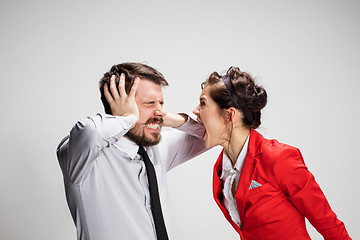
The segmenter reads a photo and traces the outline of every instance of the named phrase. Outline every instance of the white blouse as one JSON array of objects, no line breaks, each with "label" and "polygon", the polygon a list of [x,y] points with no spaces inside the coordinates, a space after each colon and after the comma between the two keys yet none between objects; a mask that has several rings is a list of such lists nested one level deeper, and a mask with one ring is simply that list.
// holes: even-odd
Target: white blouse
[{"label": "white blouse", "polygon": [[237,206],[236,201],[232,192],[232,186],[234,185],[235,191],[237,188],[241,171],[248,151],[249,135],[242,149],[234,166],[228,156],[223,151],[223,158],[221,179],[224,183],[223,194],[224,196],[223,203],[230,215],[232,220],[240,227],[241,225],[239,214]]}]

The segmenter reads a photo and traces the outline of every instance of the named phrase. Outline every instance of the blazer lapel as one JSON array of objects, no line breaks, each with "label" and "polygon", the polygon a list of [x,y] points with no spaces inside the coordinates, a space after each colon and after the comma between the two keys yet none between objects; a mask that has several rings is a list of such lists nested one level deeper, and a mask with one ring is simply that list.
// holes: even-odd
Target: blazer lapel
[{"label": "blazer lapel", "polygon": [[232,220],[227,210],[223,204],[223,196],[222,192],[223,188],[223,184],[220,178],[222,170],[222,161],[223,151],[225,150],[222,150],[214,166],[213,177],[213,196],[216,202],[220,209],[223,213],[225,217],[239,234],[241,236],[242,236],[242,232],[238,225]]},{"label": "blazer lapel", "polygon": [[[236,200],[241,222],[241,225],[244,221],[245,207],[246,200],[251,182],[254,175],[257,163],[258,162],[257,157],[261,153],[261,149],[262,137],[258,132],[252,129],[250,135],[248,151],[240,176],[238,186],[235,195]],[[223,184],[220,178],[222,171],[222,159],[224,148],[220,154],[214,166],[213,175],[213,196],[217,204],[223,213],[225,217],[231,224],[234,228],[240,235],[242,240],[242,231],[236,223],[232,221],[231,217],[223,204],[223,196],[222,192],[223,188]]]},{"label": "blazer lapel", "polygon": [[235,193],[235,198],[237,203],[238,211],[240,216],[241,224],[244,222],[245,208],[246,199],[249,191],[250,185],[254,175],[258,161],[256,156],[261,154],[261,135],[252,129],[250,135],[248,151],[245,160],[240,176],[238,185],[237,189]]},{"label": "blazer lapel", "polygon": [[223,149],[220,154],[214,166],[213,175],[213,195],[216,202],[217,202],[220,208],[222,205],[220,200],[223,200],[221,199],[222,193],[222,186],[223,186],[222,182],[220,178],[222,169],[222,158],[224,149]]}]

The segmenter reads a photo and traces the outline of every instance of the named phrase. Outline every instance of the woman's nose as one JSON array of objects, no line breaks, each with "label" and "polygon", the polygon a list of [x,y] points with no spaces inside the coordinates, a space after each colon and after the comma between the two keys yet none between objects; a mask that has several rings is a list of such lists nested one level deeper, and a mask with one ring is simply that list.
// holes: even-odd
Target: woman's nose
[{"label": "woman's nose", "polygon": [[192,111],[194,115],[195,114],[198,118],[199,116],[199,105]]}]

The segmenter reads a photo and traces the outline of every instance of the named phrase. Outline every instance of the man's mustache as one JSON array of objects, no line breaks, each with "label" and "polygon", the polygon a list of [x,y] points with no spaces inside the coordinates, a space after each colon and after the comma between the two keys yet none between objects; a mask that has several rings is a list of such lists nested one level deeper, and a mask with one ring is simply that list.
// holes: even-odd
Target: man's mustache
[{"label": "man's mustache", "polygon": [[140,123],[140,125],[143,125],[154,124],[152,123],[162,125],[163,123],[163,118],[152,118],[148,119],[145,123]]}]

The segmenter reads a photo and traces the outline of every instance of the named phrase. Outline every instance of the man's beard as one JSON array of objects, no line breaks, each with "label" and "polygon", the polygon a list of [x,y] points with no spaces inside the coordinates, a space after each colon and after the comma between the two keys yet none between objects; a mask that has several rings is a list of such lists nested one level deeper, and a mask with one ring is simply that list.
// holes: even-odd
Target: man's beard
[{"label": "man's beard", "polygon": [[125,135],[128,139],[136,143],[137,145],[145,147],[155,145],[159,143],[161,139],[161,135],[160,132],[152,133],[151,134],[153,138],[151,138],[147,137],[145,133],[144,128],[147,124],[155,123],[160,125],[160,129],[163,122],[163,118],[153,118],[148,120],[145,124],[136,123],[134,127],[128,131]]}]

